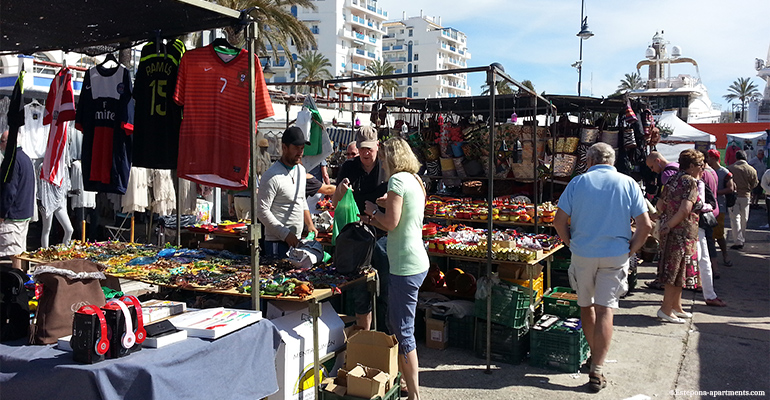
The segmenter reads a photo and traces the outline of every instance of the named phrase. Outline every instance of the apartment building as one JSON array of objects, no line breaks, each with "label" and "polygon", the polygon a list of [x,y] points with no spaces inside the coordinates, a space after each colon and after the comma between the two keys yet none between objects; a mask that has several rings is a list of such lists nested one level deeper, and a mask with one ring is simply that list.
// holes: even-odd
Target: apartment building
[{"label": "apartment building", "polygon": [[[398,21],[390,21],[384,24],[387,34],[383,41],[383,59],[394,65],[397,73],[444,70],[467,68],[471,55],[467,48],[467,36],[457,29],[441,26],[441,17],[428,17],[421,15],[417,17],[403,18]],[[471,90],[468,85],[467,74],[456,73],[448,75],[402,79],[399,83],[399,90],[395,93],[395,97],[429,98],[471,96]]]},{"label": "apartment building", "polygon": [[[330,71],[334,77],[367,76],[366,67],[372,61],[382,59],[382,43],[385,32],[384,23],[388,18],[388,13],[382,9],[380,0],[315,0],[316,10],[308,10],[301,7],[292,7],[291,13],[310,28],[315,36],[317,44],[315,49],[327,57],[332,65]],[[276,73],[270,82],[294,82],[296,72],[288,61],[289,56],[296,60],[300,53],[293,47],[287,50],[279,49],[280,56],[278,60],[271,60],[271,67]],[[357,97],[364,92],[362,86],[356,83],[346,85],[347,91]],[[291,91],[290,87],[283,87],[283,90]]]}]

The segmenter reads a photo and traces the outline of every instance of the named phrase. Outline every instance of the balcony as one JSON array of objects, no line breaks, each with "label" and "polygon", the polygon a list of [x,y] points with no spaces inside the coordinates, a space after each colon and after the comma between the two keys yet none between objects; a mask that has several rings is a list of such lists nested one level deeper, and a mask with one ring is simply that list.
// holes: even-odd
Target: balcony
[{"label": "balcony", "polygon": [[361,64],[353,63],[352,64],[352,68],[353,70],[362,71],[366,71],[366,66]]},{"label": "balcony", "polygon": [[375,37],[369,37],[369,42],[375,44],[377,43],[377,38]]},{"label": "balcony", "polygon": [[388,51],[392,48],[389,46],[383,46],[382,51]]},{"label": "balcony", "polygon": [[393,47],[392,45],[392,50],[401,50],[405,47],[402,45],[394,45]]},{"label": "balcony", "polygon": [[451,46],[450,45],[449,49],[454,52],[458,51],[457,50],[455,47]]},{"label": "balcony", "polygon": [[391,63],[398,62],[406,62],[406,57],[389,57],[391,58],[387,58],[384,60]]},{"label": "balcony", "polygon": [[355,54],[358,55],[364,56],[366,52],[364,50],[360,49],[355,49]]},{"label": "balcony", "polygon": [[372,58],[372,59],[376,58],[376,57],[375,53],[371,52],[367,52],[367,57]]},{"label": "balcony", "polygon": [[356,38],[363,41],[363,39],[364,41],[366,36],[364,34],[356,32],[353,32],[355,38]]}]

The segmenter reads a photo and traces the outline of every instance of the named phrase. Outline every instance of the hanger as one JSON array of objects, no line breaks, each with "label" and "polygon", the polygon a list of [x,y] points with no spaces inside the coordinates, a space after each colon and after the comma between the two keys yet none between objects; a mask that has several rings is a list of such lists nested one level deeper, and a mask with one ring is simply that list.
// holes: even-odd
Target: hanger
[{"label": "hanger", "polygon": [[98,66],[105,68],[113,68],[111,67],[107,67],[106,65],[110,62],[114,62],[116,67],[120,65],[117,59],[113,53],[108,53],[105,58],[105,60]]},{"label": "hanger", "polygon": [[33,98],[29,105],[33,106],[37,106],[42,107],[42,104],[38,102],[36,98]]},{"label": "hanger", "polygon": [[216,52],[223,54],[230,55],[236,55],[240,53],[241,49],[236,47],[229,43],[226,39],[222,38],[216,38],[211,44]]}]

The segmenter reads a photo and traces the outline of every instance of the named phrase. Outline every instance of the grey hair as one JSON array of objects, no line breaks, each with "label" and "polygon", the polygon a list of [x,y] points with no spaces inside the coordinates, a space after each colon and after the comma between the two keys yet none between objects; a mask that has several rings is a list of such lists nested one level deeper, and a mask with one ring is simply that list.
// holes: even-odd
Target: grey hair
[{"label": "grey hair", "polygon": [[592,165],[602,164],[613,165],[615,164],[615,151],[610,145],[600,142],[593,145],[588,149],[587,154],[587,161]]}]

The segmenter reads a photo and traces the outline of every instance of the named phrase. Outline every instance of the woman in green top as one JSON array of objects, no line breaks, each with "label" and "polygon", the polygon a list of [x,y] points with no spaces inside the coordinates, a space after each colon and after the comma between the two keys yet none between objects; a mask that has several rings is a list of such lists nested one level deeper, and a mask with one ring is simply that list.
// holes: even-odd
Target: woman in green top
[{"label": "woman in green top", "polygon": [[406,382],[409,400],[419,399],[418,363],[414,333],[414,324],[418,291],[427,274],[429,261],[422,239],[422,228],[426,194],[422,181],[416,174],[421,165],[404,139],[397,137],[384,142],[381,148],[381,155],[388,180],[388,192],[376,202],[387,210],[380,213],[377,204],[366,201],[366,212],[372,225],[389,232],[387,250],[390,267],[388,306],[388,323],[390,331],[395,333],[399,341],[399,368]]}]

